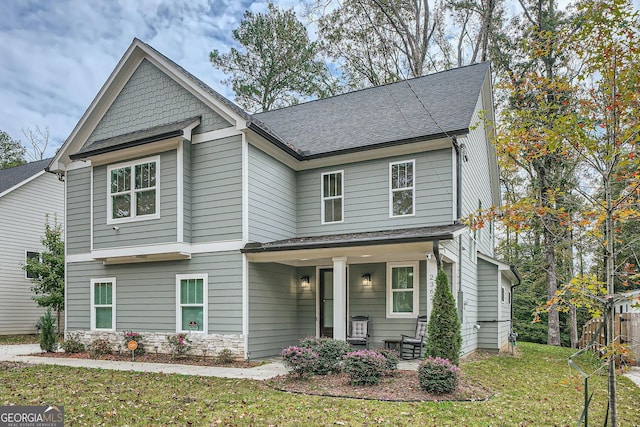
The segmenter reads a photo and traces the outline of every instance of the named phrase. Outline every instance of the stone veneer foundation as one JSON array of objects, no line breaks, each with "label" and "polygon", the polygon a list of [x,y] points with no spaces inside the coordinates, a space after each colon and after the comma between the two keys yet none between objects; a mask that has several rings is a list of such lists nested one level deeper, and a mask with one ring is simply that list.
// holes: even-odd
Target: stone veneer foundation
[{"label": "stone veneer foundation", "polygon": [[[190,354],[202,356],[204,351],[204,356],[215,356],[222,350],[227,349],[231,350],[234,358],[238,360],[244,360],[244,340],[242,335],[226,334],[210,334],[186,333],[187,337],[191,340],[191,347]],[[102,339],[107,341],[112,344],[113,352],[128,351],[125,344],[124,331],[104,331],[66,330],[64,335],[66,339],[73,335],[87,347],[96,339]],[[168,336],[177,334],[175,333],[165,333],[155,332],[133,331],[139,334],[142,338],[141,342],[144,346],[145,351],[149,353],[160,353],[171,354],[172,350],[167,340]]]}]

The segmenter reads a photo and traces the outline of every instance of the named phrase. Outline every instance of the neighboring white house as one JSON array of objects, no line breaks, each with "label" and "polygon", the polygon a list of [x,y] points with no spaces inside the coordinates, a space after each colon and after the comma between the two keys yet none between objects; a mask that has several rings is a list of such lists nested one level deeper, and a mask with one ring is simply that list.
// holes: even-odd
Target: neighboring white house
[{"label": "neighboring white house", "polygon": [[628,297],[628,299],[623,301],[616,304],[615,313],[640,313],[640,289],[624,293],[621,295]]},{"label": "neighboring white house", "polygon": [[36,324],[44,310],[33,301],[31,288],[32,284],[22,267],[27,256],[37,256],[42,249],[41,241],[47,214],[51,222],[64,223],[64,186],[54,174],[45,171],[50,158],[15,167],[0,170],[0,244],[0,335],[34,333]]}]

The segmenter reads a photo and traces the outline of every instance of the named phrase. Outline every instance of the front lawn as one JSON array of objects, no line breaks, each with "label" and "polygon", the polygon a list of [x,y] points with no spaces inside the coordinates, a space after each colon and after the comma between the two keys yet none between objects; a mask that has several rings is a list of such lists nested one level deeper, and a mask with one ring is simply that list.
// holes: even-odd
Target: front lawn
[{"label": "front lawn", "polygon": [[[463,371],[471,378],[493,391],[495,395],[487,401],[464,402],[399,403],[300,395],[274,391],[265,383],[255,381],[82,369],[54,366],[18,367],[0,364],[0,405],[33,405],[56,404],[64,406],[66,425],[279,425],[346,425],[469,426],[574,426],[580,413],[583,400],[582,380],[571,378],[566,358],[573,350],[523,343],[518,346],[520,357],[496,356],[462,365]],[[620,377],[618,384],[620,426],[634,425],[640,417],[640,390],[627,379]],[[590,389],[595,391],[590,416],[590,425],[602,425],[606,403],[606,377],[598,376],[590,384]],[[582,360],[583,367],[589,360]]]},{"label": "front lawn", "polygon": [[26,334],[22,335],[0,335],[0,345],[26,344],[35,344],[39,343],[39,335],[35,334]]}]

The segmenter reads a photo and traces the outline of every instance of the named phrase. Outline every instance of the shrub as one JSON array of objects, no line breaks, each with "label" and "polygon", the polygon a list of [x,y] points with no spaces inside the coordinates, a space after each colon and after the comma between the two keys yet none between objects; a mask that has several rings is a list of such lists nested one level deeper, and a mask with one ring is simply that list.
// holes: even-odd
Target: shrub
[{"label": "shrub", "polygon": [[449,289],[448,279],[444,271],[441,268],[436,277],[436,288],[433,300],[433,307],[428,324],[428,331],[425,346],[427,356],[444,358],[449,360],[454,364],[458,366],[462,340],[460,323],[454,298]]},{"label": "shrub", "polygon": [[307,347],[290,346],[282,350],[281,356],[282,356],[285,366],[291,369],[292,373],[301,378],[307,378],[313,375],[316,370],[319,357],[318,353]]},{"label": "shrub", "polygon": [[91,358],[97,358],[104,355],[112,354],[112,349],[111,344],[107,341],[103,339],[96,339],[90,344],[89,349],[89,354]]},{"label": "shrub", "polygon": [[318,362],[314,373],[321,375],[325,375],[331,373],[337,373],[342,371],[343,356],[352,350],[348,343],[345,341],[328,338],[321,338],[309,337],[301,340],[301,346],[310,349],[318,354]]},{"label": "shrub", "polygon": [[78,333],[69,333],[67,338],[62,342],[61,346],[65,353],[77,353],[84,352],[85,348],[84,344],[80,341]]},{"label": "shrub", "polygon": [[460,370],[456,365],[452,364],[449,360],[437,357],[429,357],[421,362],[418,368],[418,376],[421,389],[429,393],[436,394],[445,394],[452,393],[456,388]]},{"label": "shrub", "polygon": [[181,356],[186,354],[190,351],[192,342],[185,333],[180,333],[175,335],[169,335],[167,339],[169,346],[171,348],[173,356]]},{"label": "shrub", "polygon": [[222,350],[216,355],[216,362],[219,364],[231,364],[235,359],[233,353],[230,349],[226,348]]},{"label": "shrub", "polygon": [[387,360],[385,356],[373,350],[359,350],[345,354],[343,357],[344,361],[344,369],[350,376],[351,384],[356,385],[373,385],[378,383],[380,378],[387,367]]},{"label": "shrub", "polygon": [[132,331],[126,331],[122,334],[124,334],[124,350],[129,351],[127,346],[129,342],[133,340],[139,345],[134,352],[135,355],[141,355],[145,353],[144,345],[142,342],[144,337],[140,333]]},{"label": "shrub", "polygon": [[54,352],[57,350],[58,346],[55,322],[55,319],[51,315],[51,308],[48,308],[44,315],[40,319],[40,332],[39,341],[41,349],[46,352]]},{"label": "shrub", "polygon": [[387,348],[380,348],[375,351],[383,356],[384,356],[386,365],[385,370],[391,372],[397,370],[399,361],[399,353],[395,350]]}]

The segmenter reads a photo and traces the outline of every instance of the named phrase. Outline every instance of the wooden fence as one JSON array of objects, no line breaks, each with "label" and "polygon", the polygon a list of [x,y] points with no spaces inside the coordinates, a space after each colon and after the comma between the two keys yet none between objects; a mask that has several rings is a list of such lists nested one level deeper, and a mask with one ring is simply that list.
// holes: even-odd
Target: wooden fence
[{"label": "wooden fence", "polygon": [[[614,335],[618,344],[625,344],[630,348],[633,353],[631,358],[626,361],[636,365],[640,365],[640,313],[624,313],[615,315],[615,327]],[[585,348],[590,342],[604,321],[604,318],[591,319],[583,326],[582,335],[578,344],[580,348]],[[596,348],[606,344],[605,328],[602,328],[595,341]]]}]

